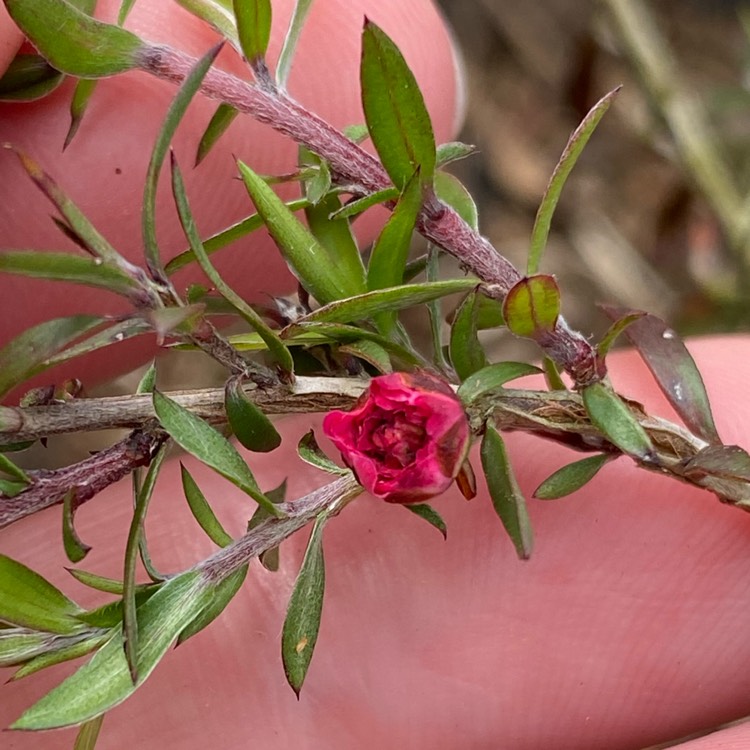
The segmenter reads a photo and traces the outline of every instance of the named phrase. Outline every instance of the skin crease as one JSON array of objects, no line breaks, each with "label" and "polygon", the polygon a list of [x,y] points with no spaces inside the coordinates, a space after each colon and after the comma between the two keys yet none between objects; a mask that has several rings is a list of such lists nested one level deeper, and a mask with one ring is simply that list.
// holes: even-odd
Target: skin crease
[{"label": "skin crease", "polygon": [[[285,683],[278,650],[283,614],[304,547],[306,533],[283,544],[281,571],[272,575],[253,565],[244,588],[217,622],[167,656],[144,687],[106,718],[98,748],[298,747],[335,749],[392,747],[631,750],[750,714],[750,643],[745,636],[750,583],[746,573],[750,518],[719,503],[712,495],[634,468],[626,458],[607,466],[581,493],[555,502],[530,501],[537,546],[530,562],[519,562],[491,509],[484,486],[470,504],[453,489],[433,503],[448,522],[449,541],[403,509],[362,496],[326,529],[327,592],[318,646],[299,703]],[[124,218],[98,189],[96,164],[109,180],[121,153],[112,155],[114,131],[105,111],[119,102],[106,99],[64,157],[41,141],[51,131],[58,145],[65,129],[64,102],[4,127],[40,159],[55,158],[53,173],[103,205],[81,205],[98,213],[100,228],[115,238]],[[695,341],[691,345],[712,398],[720,434],[726,442],[748,445],[749,404],[741,397],[750,376],[750,337]],[[179,484],[179,466],[174,459],[164,468],[146,527],[155,564],[165,571],[180,570],[214,551],[187,511]],[[0,532],[0,551],[36,569],[86,606],[103,600],[68,577],[59,531],[59,509],[51,509]],[[94,548],[82,567],[104,575],[119,576],[131,502],[129,482],[106,490],[79,512],[78,532]],[[272,488],[288,475],[290,499],[326,481],[321,473],[303,467],[292,453],[298,437],[321,420],[305,417],[280,421],[284,442],[277,452],[251,458],[261,488]],[[576,454],[526,435],[509,435],[509,450],[523,491],[529,496],[542,479]],[[188,457],[185,461],[231,534],[240,534],[253,507],[240,492]],[[660,415],[674,417],[636,355],[618,352],[609,359],[616,387]],[[72,669],[68,664],[0,688],[0,727],[6,725]],[[433,93],[444,90],[452,70],[448,48],[438,49],[434,27],[419,33],[413,25],[398,42],[412,39],[415,60],[421,48]],[[40,295],[38,283],[15,280],[4,291],[19,326],[38,310],[49,318],[61,300]],[[39,218],[50,211],[15,181],[0,208],[25,219],[31,232],[45,231]],[[13,750],[71,748],[74,730],[2,736],[2,745]],[[428,24],[432,11],[426,3],[343,3],[396,18],[403,12]],[[742,725],[683,746],[693,749],[749,747],[750,733]],[[128,367],[129,359],[113,350],[107,367],[88,362],[92,379]],[[192,26],[177,10],[170,32],[189,40]],[[226,152],[242,153],[242,133],[232,132]],[[439,127],[448,135],[453,113],[442,110]],[[136,229],[121,236],[137,252]],[[325,44],[344,53],[348,37],[342,28],[340,44]],[[260,157],[277,145],[252,145]],[[337,89],[321,84],[321,101]],[[141,97],[142,117],[152,116]],[[151,121],[152,135],[162,111]]]}]

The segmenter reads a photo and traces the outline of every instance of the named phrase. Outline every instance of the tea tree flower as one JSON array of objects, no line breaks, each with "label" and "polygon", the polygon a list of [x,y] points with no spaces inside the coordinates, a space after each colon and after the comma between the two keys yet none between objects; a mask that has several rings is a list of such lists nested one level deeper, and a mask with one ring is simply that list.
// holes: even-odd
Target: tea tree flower
[{"label": "tea tree flower", "polygon": [[444,492],[456,477],[466,457],[470,441],[470,430],[464,408],[447,383],[432,374],[422,371],[413,373],[395,373],[373,379],[368,390],[350,412],[333,411],[326,416],[323,425],[324,432],[341,452],[343,460],[354,472],[367,491],[384,500],[395,503],[418,503]]}]

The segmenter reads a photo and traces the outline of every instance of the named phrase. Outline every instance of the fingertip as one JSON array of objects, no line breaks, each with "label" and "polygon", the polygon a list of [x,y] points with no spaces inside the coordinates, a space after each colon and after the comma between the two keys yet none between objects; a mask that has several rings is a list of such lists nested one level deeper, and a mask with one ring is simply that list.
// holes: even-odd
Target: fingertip
[{"label": "fingertip", "polygon": [[0,76],[2,76],[18,51],[23,39],[22,33],[11,19],[4,5],[0,3]]}]

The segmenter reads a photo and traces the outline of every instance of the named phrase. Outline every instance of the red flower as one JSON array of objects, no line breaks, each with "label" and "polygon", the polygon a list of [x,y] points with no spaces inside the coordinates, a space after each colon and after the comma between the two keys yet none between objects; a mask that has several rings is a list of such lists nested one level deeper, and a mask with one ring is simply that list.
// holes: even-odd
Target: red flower
[{"label": "red flower", "polygon": [[377,377],[372,380],[368,391],[362,395],[351,412],[334,411],[325,416],[323,431],[341,452],[344,462],[354,471],[360,484],[373,495],[389,502],[400,503],[417,503],[444,492],[456,477],[467,455],[470,439],[469,423],[462,405],[446,382],[424,371],[411,374],[398,373]]}]

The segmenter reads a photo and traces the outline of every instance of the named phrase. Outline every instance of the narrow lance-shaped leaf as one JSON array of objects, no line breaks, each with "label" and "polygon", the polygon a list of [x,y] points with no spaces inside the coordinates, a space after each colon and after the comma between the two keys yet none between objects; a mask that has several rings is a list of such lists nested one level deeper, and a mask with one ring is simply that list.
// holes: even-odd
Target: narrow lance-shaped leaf
[{"label": "narrow lance-shaped leaf", "polygon": [[[206,239],[203,243],[205,251],[209,256],[235,241],[264,226],[263,218],[259,214],[254,214],[217,233]],[[175,257],[166,265],[166,270],[169,275],[197,260],[191,250],[187,250]],[[285,204],[290,211],[294,212],[304,208],[310,204],[306,199],[296,199]]]},{"label": "narrow lance-shaped leaf", "polygon": [[187,199],[181,174],[173,153],[171,153],[172,182],[173,191],[182,227],[192,250],[201,267],[219,292],[259,334],[263,339],[273,357],[286,372],[292,372],[294,364],[291,354],[276,332],[272,330],[254,310],[235,292],[226,283],[210,262],[201,242]]},{"label": "narrow lance-shaped leaf", "polygon": [[71,99],[70,110],[70,125],[65,137],[63,144],[63,150],[67,149],[70,144],[77,133],[92,96],[97,86],[98,81],[94,79],[82,79],[77,82]]},{"label": "narrow lance-shaped leaf", "polygon": [[122,633],[118,632],[85,664],[31,707],[11,727],[21,730],[47,729],[74,725],[95,718],[126,699],[144,682],[172,644],[188,620],[197,615],[206,604],[205,585],[198,572],[187,572],[169,580],[139,608],[138,616],[139,624],[138,685],[133,684],[123,649]]},{"label": "narrow lance-shaped leaf", "polygon": [[569,464],[556,471],[541,483],[532,495],[536,498],[546,500],[559,498],[570,494],[578,490],[590,481],[608,461],[612,460],[613,456],[606,454],[597,454]]},{"label": "narrow lance-shaped leaf", "polygon": [[93,750],[96,746],[102,723],[105,715],[103,714],[95,718],[82,724],[79,730],[74,743],[73,750]]},{"label": "narrow lance-shaped leaf", "polygon": [[399,198],[400,192],[398,188],[394,187],[388,187],[365,196],[348,202],[342,207],[331,214],[331,218],[335,218],[340,219],[353,217],[376,205],[379,205],[389,201],[394,201]]},{"label": "narrow lance-shaped leaf", "polygon": [[67,568],[68,572],[79,582],[95,590],[118,595],[122,595],[123,586],[122,581],[94,574],[88,571],[72,568]]},{"label": "narrow lance-shaped leaf", "polygon": [[288,30],[283,43],[276,69],[276,77],[277,85],[282,89],[286,88],[298,42],[308,13],[312,5],[313,0],[297,0],[294,9]]},{"label": "narrow lance-shaped leaf", "polygon": [[457,311],[451,327],[449,350],[451,361],[460,379],[463,380],[487,365],[487,359],[477,335],[477,305],[478,295],[476,291],[472,291],[463,301]]},{"label": "narrow lance-shaped leaf", "polygon": [[328,517],[325,513],[316,519],[299,573],[290,599],[282,632],[282,658],[287,680],[298,697],[311,660],[319,631],[325,584],[325,571],[322,541],[322,532]]},{"label": "narrow lance-shaped leaf", "polygon": [[347,285],[340,270],[328,263],[328,252],[315,238],[308,229],[301,224],[285,204],[264,180],[239,160],[238,168],[253,203],[294,274],[303,285],[320,303],[324,304],[347,296]]},{"label": "narrow lance-shaped leaf", "polygon": [[[375,243],[370,256],[367,274],[368,290],[374,290],[397,286],[401,284],[408,257],[413,232],[422,202],[422,190],[418,172],[414,173],[405,188],[393,212]],[[385,333],[392,331],[397,320],[394,313],[384,313],[376,316],[379,328]]]},{"label": "narrow lance-shaped leaf", "polygon": [[602,382],[597,382],[582,389],[581,393],[586,410],[593,424],[616,446],[626,453],[644,460],[652,458],[652,446],[649,437],[632,412],[618,395],[606,384]]},{"label": "narrow lance-shaped leaf", "polygon": [[139,553],[143,548],[143,529],[147,511],[158,475],[169,447],[165,443],[151,462],[145,480],[136,493],[133,513],[127,539],[124,560],[122,607],[124,650],[132,681],[136,683],[138,679],[138,624],[136,612],[137,602],[136,598],[137,588],[135,577]]},{"label": "narrow lance-shaped leaf", "polygon": [[0,553],[0,621],[22,627],[54,633],[69,634],[82,630],[74,616],[83,610],[59,590],[35,572],[18,562]]},{"label": "narrow lance-shaped leaf", "polygon": [[440,532],[444,539],[447,539],[447,527],[445,522],[437,511],[428,504],[405,504],[401,506],[412,512],[415,515],[423,519]]},{"label": "narrow lance-shaped leaf", "polygon": [[243,389],[241,378],[233,377],[226,382],[225,389],[225,407],[229,423],[235,436],[243,446],[249,450],[259,452],[269,452],[275,450],[281,443],[281,437],[271,421],[248,397]]},{"label": "narrow lance-shaped leaf", "polygon": [[36,278],[80,284],[103,289],[129,297],[139,288],[134,279],[115,266],[99,262],[94,258],[59,252],[23,251],[8,250],[0,253],[0,272]]},{"label": "narrow lance-shaped leaf", "polygon": [[478,211],[473,198],[466,188],[453,174],[437,170],[434,177],[434,185],[435,193],[439,199],[455,210],[464,221],[476,231],[478,227]]},{"label": "narrow lance-shaped leaf", "polygon": [[481,445],[481,460],[493,506],[515,546],[519,559],[526,559],[530,557],[533,545],[533,535],[525,500],[519,488],[507,454],[504,442],[500,434],[492,424],[488,423]]},{"label": "narrow lance-shaped leaf", "polygon": [[300,439],[297,450],[301,459],[307,463],[329,473],[344,475],[350,473],[349,468],[342,468],[330,459],[320,448],[315,437],[314,431],[311,430]]},{"label": "narrow lance-shaped leaf", "polygon": [[9,457],[1,453],[0,454],[0,471],[12,477],[23,484],[26,485],[30,484],[32,481],[28,474],[20,467],[15,464]]},{"label": "narrow lance-shaped leaf", "polygon": [[471,279],[456,279],[451,280],[398,285],[355,296],[345,300],[330,303],[299,319],[297,323],[317,322],[344,323],[377,317],[379,313],[392,312],[405,308],[423,304],[442,297],[464,291],[476,285],[476,281]]},{"label": "narrow lance-shaped leaf", "polygon": [[95,316],[85,315],[75,315],[67,317],[50,320],[28,329],[12,340],[0,350],[0,396],[4,395],[14,387],[30,377],[46,368],[48,359],[65,348],[72,342],[101,323],[103,319]]},{"label": "narrow lance-shaped leaf", "polygon": [[63,502],[63,545],[67,558],[74,563],[80,562],[88,553],[91,549],[90,545],[84,543],[80,538],[75,528],[74,522],[77,505],[77,494],[74,487],[65,494]]},{"label": "narrow lance-shaped leaf", "polygon": [[597,355],[599,359],[603,360],[620,334],[624,332],[627,327],[646,315],[646,312],[637,311],[625,315],[614,321],[596,347]]},{"label": "narrow lance-shaped leaf", "polygon": [[233,541],[232,537],[227,533],[219,521],[199,487],[192,476],[182,463],[180,463],[182,485],[184,493],[191,511],[196,520],[204,531],[215,544],[222,547],[226,546]]},{"label": "narrow lance-shaped leaf", "polygon": [[551,177],[538,210],[532,232],[527,269],[527,274],[532,275],[538,272],[542,255],[548,239],[552,218],[565,183],[589,139],[619,91],[619,86],[597,102],[571,136]]},{"label": "narrow lance-shaped leaf", "polygon": [[[226,131],[239,113],[239,110],[226,103],[219,104],[212,117],[202,136],[197,149],[195,163],[197,167],[206,157],[219,139]],[[169,263],[166,270],[169,272]]]},{"label": "narrow lance-shaped leaf", "polygon": [[63,191],[51,176],[42,169],[40,165],[25,153],[5,143],[5,147],[15,152],[23,168],[41,191],[59,211],[69,229],[78,242],[89,252],[103,262],[119,268],[127,275],[136,280],[142,279],[143,272],[118,253],[112,245],[96,229],[77,206]]},{"label": "narrow lance-shaped leaf", "polygon": [[270,38],[272,15],[271,0],[233,0],[233,7],[240,44],[244,55],[252,67],[265,55]]},{"label": "narrow lance-shaped leaf", "polygon": [[509,361],[489,365],[475,372],[465,379],[457,391],[458,397],[467,405],[489,392],[499,389],[508,382],[517,378],[541,372],[540,368],[526,363]]},{"label": "narrow lance-shaped leaf", "polygon": [[397,187],[404,188],[417,169],[422,185],[432,185],[436,159],[436,148],[431,122],[421,92],[413,75],[397,46],[378,26],[367,19],[363,30],[360,74],[363,108],[371,138],[384,167]]},{"label": "narrow lance-shaped leaf", "polygon": [[179,5],[214,28],[221,36],[229,41],[236,50],[241,51],[234,15],[232,11],[232,0],[225,2],[221,0],[175,0]]},{"label": "narrow lance-shaped leaf", "polygon": [[508,329],[517,336],[531,338],[539,341],[553,332],[560,313],[560,292],[553,276],[539,274],[524,278],[511,288],[503,303],[503,316]]},{"label": "narrow lance-shaped leaf", "polygon": [[142,206],[142,229],[146,262],[154,278],[160,281],[166,281],[166,274],[163,268],[156,236],[156,196],[160,172],[169,147],[177,128],[189,105],[220,50],[222,45],[217,45],[208,51],[196,64],[184,80],[170,106],[155,143],[148,166]]},{"label": "narrow lance-shaped leaf", "polygon": [[34,657],[21,666],[12,676],[12,681],[16,681],[57,664],[84,656],[97,649],[107,641],[112,633],[106,633],[93,635],[82,640],[75,639],[70,645],[63,646],[55,650],[40,654]]},{"label": "narrow lance-shaped leaf", "polygon": [[29,102],[45,97],[57,88],[64,79],[64,75],[50,65],[42,56],[35,54],[17,54],[11,62],[0,79],[0,101],[7,102]]},{"label": "narrow lance-shaped leaf", "polygon": [[[656,315],[646,314],[626,328],[625,334],[632,345],[636,347],[668,400],[688,428],[708,442],[720,442],[704,383],[695,362],[678,334]],[[601,306],[605,313],[614,320],[631,311],[608,306]]]},{"label": "narrow lance-shaped leaf", "polygon": [[700,451],[688,461],[685,467],[685,474],[690,477],[700,478],[707,475],[727,479],[737,479],[750,482],[750,456],[742,447],[735,445],[710,445]]},{"label": "narrow lance-shaped leaf", "polygon": [[174,401],[155,390],[153,395],[155,412],[163,427],[180,446],[244,491],[274,516],[280,516],[279,511],[260,490],[251,471],[234,446],[215,429]]},{"label": "narrow lance-shaped leaf", "polygon": [[[440,300],[431,300],[426,304],[429,318],[433,352],[433,361],[436,367],[443,372],[448,372],[450,367],[444,350],[443,333],[443,316]],[[428,255],[425,267],[425,274],[428,282],[437,282],[440,278],[440,251],[437,246],[430,243],[428,247]]]},{"label": "narrow lance-shaped leaf", "polygon": [[455,141],[441,144],[436,148],[436,167],[443,167],[452,162],[466,158],[476,152],[476,146]]},{"label": "narrow lance-shaped leaf", "polygon": [[64,0],[5,0],[5,5],[14,21],[53,67],[65,73],[83,78],[101,78],[130,70],[139,64],[140,52],[146,47],[136,35],[120,27],[97,21]]}]

